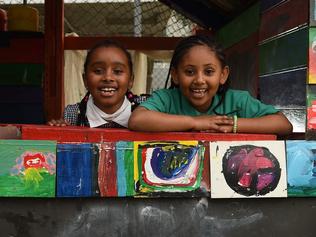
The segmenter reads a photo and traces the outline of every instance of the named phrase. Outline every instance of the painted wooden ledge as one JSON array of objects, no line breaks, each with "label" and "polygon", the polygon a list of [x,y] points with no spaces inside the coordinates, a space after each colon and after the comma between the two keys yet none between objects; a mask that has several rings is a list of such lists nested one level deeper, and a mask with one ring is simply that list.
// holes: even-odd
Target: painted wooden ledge
[{"label": "painted wooden ledge", "polygon": [[117,129],[91,128],[71,126],[63,127],[55,127],[44,125],[21,125],[22,133],[22,139],[27,140],[55,140],[58,142],[88,142],[97,143],[105,141],[145,141],[158,140],[162,141],[187,140],[212,141],[223,141],[246,140],[248,141],[253,140],[275,140],[277,139],[276,135],[268,134],[234,134],[230,133],[226,134],[220,133],[194,132],[136,132],[125,129]]}]

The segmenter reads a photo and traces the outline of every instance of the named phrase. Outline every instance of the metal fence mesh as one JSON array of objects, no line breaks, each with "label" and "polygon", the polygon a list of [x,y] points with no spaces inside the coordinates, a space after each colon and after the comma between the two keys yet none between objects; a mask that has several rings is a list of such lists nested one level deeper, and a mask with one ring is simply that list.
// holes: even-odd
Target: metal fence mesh
[{"label": "metal fence mesh", "polygon": [[[191,21],[160,2],[156,0],[85,0],[64,0],[64,15],[65,33],[74,32],[81,36],[162,36],[166,37],[183,36],[191,35],[195,24]],[[40,31],[44,31],[44,0],[27,0],[27,5],[38,9],[40,16]],[[23,4],[23,0],[0,0],[0,7],[6,10],[10,5]]]},{"label": "metal fence mesh", "polygon": [[[69,33],[73,32],[80,36],[129,36],[140,37],[144,36],[161,37],[182,37],[191,35],[196,25],[191,21],[182,15],[176,12],[167,6],[156,0],[64,0],[64,21],[65,33]],[[152,80],[152,85],[147,93],[164,86],[164,83],[167,76],[168,67],[168,63],[157,60],[153,60],[153,66],[149,76]],[[44,21],[44,0],[26,0],[28,5],[35,8],[39,11],[39,31],[45,32]],[[23,0],[0,0],[0,8],[5,9],[14,4],[23,4]]]}]

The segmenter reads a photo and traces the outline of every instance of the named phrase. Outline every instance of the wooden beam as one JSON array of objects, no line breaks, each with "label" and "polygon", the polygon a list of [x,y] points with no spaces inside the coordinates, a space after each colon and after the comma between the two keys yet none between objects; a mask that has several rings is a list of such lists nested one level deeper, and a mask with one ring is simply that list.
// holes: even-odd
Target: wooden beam
[{"label": "wooden beam", "polygon": [[43,38],[25,39],[21,39],[17,38],[19,39],[11,39],[10,42],[9,47],[0,47],[0,63],[26,63],[43,64],[44,62],[44,42]]},{"label": "wooden beam", "polygon": [[64,46],[64,50],[79,50],[88,49],[92,47],[95,43],[103,40],[108,39],[120,42],[128,49],[133,50],[173,50],[178,42],[183,37],[105,37],[99,36],[97,37],[65,37]]},{"label": "wooden beam", "polygon": [[63,69],[64,61],[64,4],[63,0],[57,0],[53,1],[49,0],[45,0],[45,68],[44,91],[44,102],[46,121],[55,118],[60,118],[64,107],[64,77],[64,67]]},{"label": "wooden beam", "polygon": [[218,133],[196,132],[136,132],[125,129],[109,128],[111,129],[99,128],[78,127],[74,126],[58,127],[42,125],[22,125],[22,139],[27,140],[55,140],[58,142],[90,142],[97,143],[105,141],[167,141],[171,138],[174,140],[188,140],[211,141],[216,141],[257,140],[276,140],[276,135],[270,134],[250,134]]}]

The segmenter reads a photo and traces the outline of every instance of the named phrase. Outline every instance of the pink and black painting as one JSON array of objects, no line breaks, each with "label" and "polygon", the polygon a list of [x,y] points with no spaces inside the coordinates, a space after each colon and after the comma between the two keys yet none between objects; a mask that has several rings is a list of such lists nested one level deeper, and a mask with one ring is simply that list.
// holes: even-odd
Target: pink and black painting
[{"label": "pink and black painting", "polygon": [[211,160],[211,198],[254,197],[287,197],[286,184],[286,172],[285,149],[284,141],[233,141],[231,142],[212,142],[210,146]]}]

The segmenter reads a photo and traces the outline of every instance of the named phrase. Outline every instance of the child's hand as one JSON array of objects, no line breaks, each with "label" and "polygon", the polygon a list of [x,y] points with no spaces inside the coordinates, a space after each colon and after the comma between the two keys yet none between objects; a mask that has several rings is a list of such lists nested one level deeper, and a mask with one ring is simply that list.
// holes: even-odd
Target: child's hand
[{"label": "child's hand", "polygon": [[193,117],[195,122],[195,125],[193,130],[200,131],[215,132],[219,132],[228,133],[232,132],[234,122],[232,117],[230,117],[223,115],[205,115],[201,116]]},{"label": "child's hand", "polygon": [[62,119],[54,120],[54,119],[52,120],[48,122],[47,121],[47,125],[54,126],[60,126],[60,127],[64,126],[68,126],[70,125],[66,120]]},{"label": "child's hand", "polygon": [[3,127],[0,127],[0,139],[19,139],[21,138],[21,134],[20,130],[16,127],[11,125]]}]

